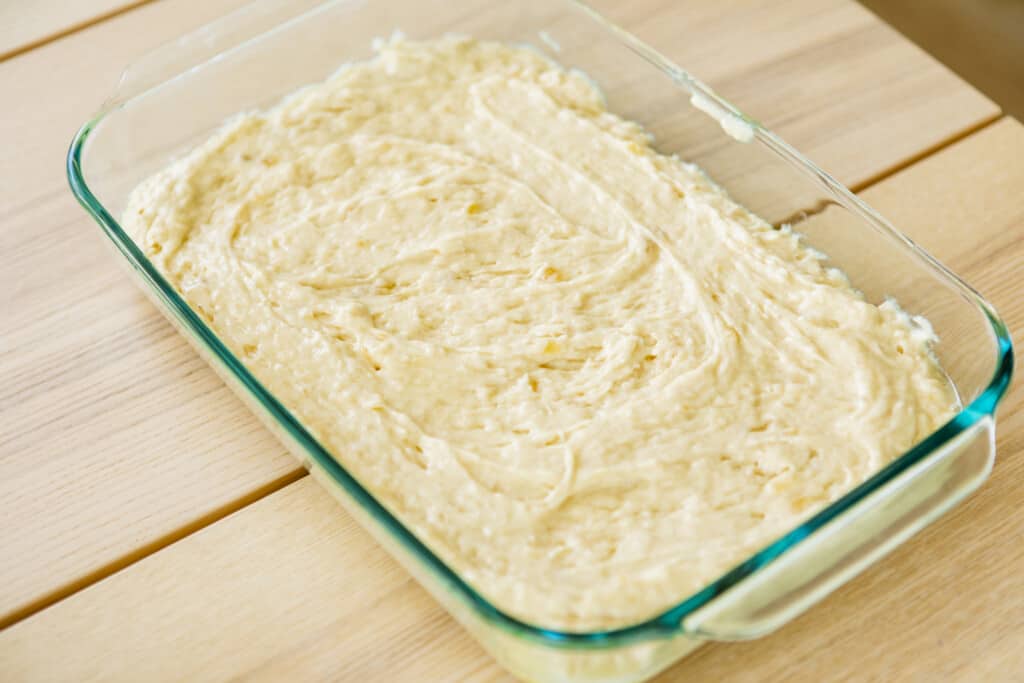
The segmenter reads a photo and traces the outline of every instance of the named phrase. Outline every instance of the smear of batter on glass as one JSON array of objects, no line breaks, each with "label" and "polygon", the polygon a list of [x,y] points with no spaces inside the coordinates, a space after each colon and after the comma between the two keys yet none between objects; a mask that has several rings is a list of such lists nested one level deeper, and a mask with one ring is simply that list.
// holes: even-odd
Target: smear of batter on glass
[{"label": "smear of batter on glass", "polygon": [[449,37],[428,42],[381,41],[375,59],[347,66],[326,82],[301,90],[269,111],[237,116],[206,143],[137,187],[123,221],[153,262],[253,372],[355,476],[458,573],[501,609],[546,628],[603,629],[635,622],[676,604],[873,473],[949,419],[957,404],[952,390],[927,349],[931,335],[892,305],[870,305],[793,233],[776,229],[733,202],[695,167],[655,152],[642,128],[608,112],[594,83],[527,48]]}]

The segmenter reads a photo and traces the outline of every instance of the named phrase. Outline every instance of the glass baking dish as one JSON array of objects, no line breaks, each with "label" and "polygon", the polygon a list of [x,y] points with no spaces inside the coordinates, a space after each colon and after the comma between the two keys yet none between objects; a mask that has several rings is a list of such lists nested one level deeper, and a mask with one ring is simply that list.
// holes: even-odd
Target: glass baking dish
[{"label": "glass baking dish", "polygon": [[[982,483],[994,463],[994,412],[1012,374],[1012,347],[1006,328],[992,307],[967,285],[916,246],[839,183],[693,77],[585,5],[576,2],[479,0],[439,3],[398,0],[351,1],[262,0],[159,49],[126,70],[116,95],[79,131],[69,151],[67,169],[73,193],[99,224],[156,305],[318,480],[508,669],[525,680],[622,682],[644,680],[708,640],[753,638],[784,624],[925,526]],[[929,318],[940,340],[934,349],[965,406],[952,420],[861,485],[693,595],[680,595],[667,611],[641,623],[605,632],[557,632],[513,618],[488,602],[438,558],[364,489],[248,371],[156,270],[117,222],[129,192],[137,183],[206,137],[233,113],[267,106],[302,86],[324,79],[344,62],[370,57],[372,39],[392,34],[397,28],[412,38],[432,38],[446,32],[532,45],[568,67],[581,69],[601,87],[613,112],[646,126],[659,150],[698,163],[739,202],[778,226],[793,225],[874,303],[892,296],[909,312]]]}]

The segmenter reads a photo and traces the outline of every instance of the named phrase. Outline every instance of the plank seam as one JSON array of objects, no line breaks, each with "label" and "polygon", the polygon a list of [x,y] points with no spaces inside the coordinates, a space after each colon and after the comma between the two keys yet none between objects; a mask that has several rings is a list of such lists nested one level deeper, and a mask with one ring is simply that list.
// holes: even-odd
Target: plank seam
[{"label": "plank seam", "polygon": [[1000,111],[983,119],[959,132],[952,134],[919,152],[909,156],[855,184],[849,186],[850,191],[858,195],[873,186],[888,179],[906,169],[986,129],[995,124],[1004,118],[1004,114]]},{"label": "plank seam", "polygon": [[125,554],[83,575],[0,618],[0,631],[5,629],[110,576],[205,528],[258,501],[304,478],[309,473],[301,468],[287,473],[255,489],[247,494],[213,510],[204,515]]},{"label": "plank seam", "polygon": [[19,45],[0,53],[0,63],[31,51],[81,31],[150,3],[155,0],[136,0],[125,5],[78,22],[66,27]]}]

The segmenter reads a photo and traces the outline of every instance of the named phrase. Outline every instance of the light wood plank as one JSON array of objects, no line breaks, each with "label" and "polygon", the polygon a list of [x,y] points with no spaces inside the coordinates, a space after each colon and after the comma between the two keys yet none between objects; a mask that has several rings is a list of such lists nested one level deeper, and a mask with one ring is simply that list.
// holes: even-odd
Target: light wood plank
[{"label": "light wood plank", "polygon": [[[297,643],[331,640],[354,656],[318,663],[323,679],[384,680],[389,662],[401,661],[418,680],[430,680],[441,667],[461,680],[485,659],[480,651],[388,555],[370,540],[309,477],[168,548],[180,561],[154,561],[162,552],[116,576],[125,577],[112,592],[103,581],[78,595],[112,598],[119,604],[140,606],[130,612],[64,615],[57,620],[65,633],[95,633],[105,656],[82,649],[50,672],[33,671],[23,663],[45,660],[49,639],[18,624],[4,633],[11,647],[0,654],[0,678],[24,680],[35,678],[90,680],[222,680],[255,671],[262,663],[276,660],[282,637]],[[166,656],[136,658],[130,654],[137,647],[139,654],[163,650]],[[131,639],[122,652],[116,643],[124,635]],[[407,659],[395,643],[408,643]],[[261,651],[270,656],[263,661],[253,655]],[[235,599],[223,600],[225,586]],[[166,626],[151,630],[158,621]],[[178,660],[190,649],[194,654]]]},{"label": "light wood plank", "polygon": [[1024,62],[1024,3],[1001,0],[975,0],[969,3],[958,0],[933,0],[923,3],[912,0],[860,0],[864,4],[889,24],[961,75],[1002,106],[1008,115],[1024,119],[1024,83],[1021,66]]},{"label": "light wood plank", "polygon": [[0,574],[0,624],[73,589],[161,544],[297,475],[295,464],[124,277],[96,228],[69,194],[63,172],[63,155],[75,130],[115,87],[120,69],[140,53],[229,11],[244,0],[219,0],[202,4],[172,1],[148,5],[0,65],[1,86],[24,95],[9,102],[0,122],[6,150],[0,157],[0,269],[2,325],[0,331],[0,481],[1,544],[5,557]]},{"label": "light wood plank", "polygon": [[[674,0],[640,0],[632,2],[596,1],[601,10],[700,78],[750,116],[755,117],[847,185],[857,188],[952,137],[921,135],[921,130],[948,129],[941,120],[967,106],[981,122],[994,118],[975,108],[978,92],[971,86],[940,94],[954,74],[855,2],[807,2],[797,0],[757,3],[734,0],[710,3],[691,3]],[[900,161],[879,163],[883,145],[887,156]]]},{"label": "light wood plank", "polygon": [[[0,624],[14,620],[299,475],[298,469],[117,271],[97,230],[70,197],[63,176],[63,156],[73,132],[115,85],[121,66],[146,49],[232,8],[244,0],[160,0],[0,64],[0,89],[24,94],[7,103],[0,127],[6,147],[0,161],[0,307],[9,323],[0,330],[0,370],[6,381],[0,396],[0,545],[10,559],[0,567]],[[848,183],[860,183],[995,116],[996,107],[848,0],[737,0],[721,5],[646,0],[629,4],[621,20],[781,132]],[[616,13],[625,7],[606,3]]]},{"label": "light wood plank", "polygon": [[25,2],[11,1],[0,3],[0,60],[56,38],[82,27],[144,3],[150,0],[33,0]]},{"label": "light wood plank", "polygon": [[[20,680],[258,680],[506,681],[510,680],[354,523],[315,482],[307,477],[38,614],[0,634],[0,676]],[[1014,680],[1008,673],[1024,671],[1024,510],[1019,505],[1019,482],[1024,475],[1024,393],[1014,390],[1000,414],[999,461],[987,486],[937,524],[788,627],[758,642],[709,645],[660,676],[657,681],[798,681],[899,680],[941,681]],[[1015,191],[1024,184],[1024,126],[1008,118],[866,191],[866,198],[933,253],[958,269],[994,301],[1013,329],[1024,329],[1024,302],[1017,296],[1024,263],[1024,210]]]}]

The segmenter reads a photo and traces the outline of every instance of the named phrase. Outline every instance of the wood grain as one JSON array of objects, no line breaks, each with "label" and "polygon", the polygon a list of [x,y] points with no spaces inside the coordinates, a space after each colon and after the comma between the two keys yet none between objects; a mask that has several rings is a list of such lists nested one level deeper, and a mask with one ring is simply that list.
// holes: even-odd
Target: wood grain
[{"label": "wood grain", "polygon": [[[475,681],[510,680],[315,483],[306,477],[0,633],[0,677],[16,680],[200,680]],[[1024,668],[1024,573],[1024,510],[1019,505],[1018,483],[1024,476],[1024,393],[1013,390],[999,416],[998,462],[991,479],[979,493],[892,555],[777,634],[756,642],[708,645],[661,676],[658,681],[936,681],[1013,680]],[[960,272],[992,299],[1013,329],[1024,328],[1024,303],[1017,295],[1024,255],[1024,209],[1015,191],[1024,184],[1024,125],[1005,119],[867,190],[865,198],[925,247]]]},{"label": "wood grain", "polygon": [[1008,115],[1024,119],[1024,79],[1021,74],[1024,63],[1024,3],[1001,0],[975,0],[969,3],[958,0],[932,0],[926,3],[915,0],[861,0],[861,4],[869,8],[884,20],[977,87],[1002,106]]},{"label": "wood grain", "polygon": [[[0,623],[13,619],[104,574],[297,476],[294,462],[127,281],[97,230],[71,196],[63,174],[63,156],[75,130],[113,89],[122,66],[153,46],[218,16],[243,0],[198,5],[187,2],[162,2],[146,6],[1,64],[0,86],[14,93],[22,83],[47,83],[10,102],[0,122],[6,153],[0,156],[0,306],[4,322],[0,329],[0,492],[0,544],[6,557],[0,569]],[[217,429],[207,427],[216,414]]]},{"label": "wood grain", "polygon": [[[743,111],[757,119],[846,184],[857,189],[957,136],[948,134],[925,143],[919,131],[946,128],[941,120],[964,105],[974,110],[977,90],[941,93],[952,73],[855,2],[805,2],[801,0],[782,0],[778,2],[747,2],[740,0],[710,3],[691,3],[668,0],[600,1],[595,3],[606,14],[706,82]],[[898,162],[880,163],[878,144]],[[992,121],[994,117],[977,112],[979,123]]]},{"label": "wood grain", "polygon": [[[240,674],[252,674],[281,657],[280,641],[318,646],[326,639],[357,656],[320,661],[317,679],[382,680],[396,660],[417,680],[432,680],[432,671],[459,677],[486,661],[485,656],[391,558],[352,522],[317,484],[309,477],[166,549],[179,557],[174,561],[154,561],[163,551],[117,575],[118,585],[96,584],[78,595],[136,608],[116,608],[101,614],[67,613],[54,621],[64,633],[94,633],[105,654],[102,658],[83,648],[49,671],[31,670],[25,663],[45,660],[50,641],[31,619],[6,631],[0,662],[0,677],[13,680],[73,678],[79,680],[224,680]],[[50,609],[64,610],[73,597]]]},{"label": "wood grain", "polygon": [[0,61],[9,57],[68,34],[73,31],[105,19],[136,6],[143,4],[150,0],[32,0],[28,2],[11,1],[0,3]]},{"label": "wood grain", "polygon": [[[0,370],[6,381],[0,392],[0,543],[9,559],[0,566],[0,624],[12,622],[296,478],[301,472],[119,273],[96,228],[68,195],[62,158],[72,134],[112,89],[122,66],[147,49],[235,7],[244,0],[160,0],[1,63],[0,89],[24,94],[7,104],[0,126],[6,149],[0,160],[0,307],[8,324],[0,329]],[[636,32],[772,126],[846,182],[860,185],[989,120],[999,112],[990,102],[848,0],[734,0],[713,11],[709,4],[645,0],[608,8]]]}]

